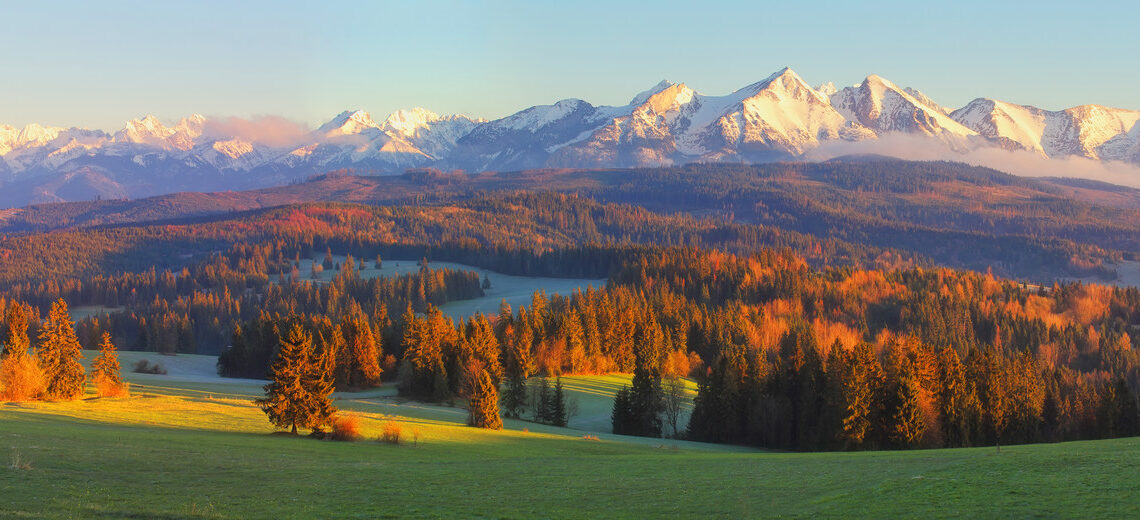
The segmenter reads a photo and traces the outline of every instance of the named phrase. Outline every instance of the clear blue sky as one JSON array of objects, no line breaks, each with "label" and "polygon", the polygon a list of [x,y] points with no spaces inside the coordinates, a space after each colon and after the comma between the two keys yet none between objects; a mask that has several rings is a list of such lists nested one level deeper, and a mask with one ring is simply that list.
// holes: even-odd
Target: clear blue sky
[{"label": "clear blue sky", "polygon": [[126,119],[152,113],[167,121],[193,113],[241,116],[278,115],[315,125],[348,108],[364,108],[379,118],[396,109],[420,105],[435,111],[493,118],[536,104],[575,96],[597,104],[621,104],[661,79],[681,81],[706,94],[722,94],[758,80],[788,64],[810,83],[854,84],[871,72],[923,91],[945,106],[958,107],[975,97],[986,96],[1053,109],[1089,103],[1140,109],[1140,2],[1042,2],[762,2],[662,1],[650,2],[564,1],[249,2],[233,1],[2,2],[0,10],[0,122],[20,126],[30,122],[118,129]]}]

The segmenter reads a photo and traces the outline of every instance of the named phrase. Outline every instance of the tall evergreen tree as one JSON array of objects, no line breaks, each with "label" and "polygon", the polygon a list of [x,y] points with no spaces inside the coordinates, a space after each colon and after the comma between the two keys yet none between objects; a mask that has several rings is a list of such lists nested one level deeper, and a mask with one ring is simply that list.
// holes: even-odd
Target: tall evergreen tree
[{"label": "tall evergreen tree", "polygon": [[13,301],[10,305],[7,311],[7,320],[8,329],[7,340],[1,353],[7,355],[16,352],[21,353],[26,355],[30,346],[30,341],[27,333],[28,323],[28,319],[23,305]]},{"label": "tall evergreen tree", "polygon": [[499,394],[491,375],[485,370],[479,370],[474,382],[470,385],[468,406],[469,412],[468,424],[475,427],[499,430],[503,427],[499,409]]},{"label": "tall evergreen tree", "polygon": [[546,377],[540,377],[533,391],[534,394],[531,400],[533,407],[533,421],[541,423],[550,423],[550,409],[551,393],[548,381]]},{"label": "tall evergreen tree", "polygon": [[256,404],[265,412],[272,423],[279,427],[288,427],[294,435],[299,428],[318,429],[327,424],[335,410],[331,405],[328,394],[332,392],[327,375],[313,366],[319,366],[312,352],[312,337],[295,323],[280,343],[276,358],[271,368],[271,382],[265,386],[266,396],[255,400]]},{"label": "tall evergreen tree", "polygon": [[938,356],[938,382],[936,396],[939,411],[944,442],[947,447],[958,447],[970,445],[970,433],[973,429],[970,402],[977,399],[967,384],[965,368],[953,347],[945,347]]},{"label": "tall evergreen tree", "polygon": [[[408,380],[402,381],[401,392],[421,399],[440,401],[447,399],[451,394],[443,351],[444,331],[437,330],[438,320],[433,320],[431,315],[426,319],[417,318],[409,307],[404,317],[404,358],[410,369]],[[429,311],[440,312],[429,305]]]},{"label": "tall evergreen tree", "polygon": [[653,437],[660,437],[662,433],[662,414],[664,409],[659,368],[651,357],[653,350],[639,349],[635,351],[635,367],[631,387],[621,389],[616,397],[611,417],[614,433],[620,434]]},{"label": "tall evergreen tree", "polygon": [[875,422],[875,413],[877,409],[879,387],[882,377],[881,369],[870,345],[861,341],[849,352],[842,356],[841,366],[829,367],[829,371],[834,370],[841,370],[842,420],[840,438],[847,447],[854,448],[862,446],[868,439]]},{"label": "tall evergreen tree", "polygon": [[534,369],[534,361],[531,349],[532,336],[528,327],[508,323],[504,326],[503,366],[506,383],[506,387],[503,398],[503,403],[508,417],[519,418],[527,406],[527,381]]},{"label": "tall evergreen tree", "polygon": [[303,379],[303,384],[308,393],[308,400],[309,412],[312,417],[311,424],[318,428],[330,423],[337,410],[332,401],[331,395],[336,389],[336,359],[337,353],[333,345],[321,341],[320,346],[314,345],[310,350],[310,357]]},{"label": "tall evergreen tree", "polygon": [[112,344],[110,333],[103,332],[101,342],[99,346],[100,354],[92,361],[92,379],[98,391],[101,396],[118,394],[124,387],[120,372],[120,365],[117,355],[116,347]]},{"label": "tall evergreen tree", "polygon": [[743,427],[739,405],[741,399],[740,376],[725,357],[721,354],[713,364],[709,373],[698,380],[698,389],[688,427],[688,435],[690,439],[713,442],[739,442],[743,440]]},{"label": "tall evergreen tree", "polygon": [[548,409],[545,414],[547,418],[547,423],[556,426],[566,427],[568,420],[565,395],[561,377],[557,377],[548,402]]},{"label": "tall evergreen tree", "polygon": [[914,372],[913,364],[906,362],[900,367],[895,384],[895,393],[892,400],[893,410],[891,418],[890,439],[897,445],[901,447],[913,447],[920,441],[925,431],[926,425],[919,404],[920,384]]},{"label": "tall evergreen tree", "polygon": [[83,394],[85,382],[85,370],[78,360],[82,358],[81,349],[69,313],[66,302],[61,299],[52,304],[48,319],[44,324],[39,335],[39,347],[37,352],[45,379],[45,387],[44,396],[49,399],[74,399]]},{"label": "tall evergreen tree", "polygon": [[479,361],[491,376],[494,383],[498,385],[503,379],[503,369],[501,359],[502,349],[491,325],[487,318],[482,314],[476,314],[467,322],[461,342],[463,345],[461,354],[465,357],[469,357]]},{"label": "tall evergreen tree", "polygon": [[358,306],[354,306],[345,318],[341,328],[346,346],[343,367],[348,387],[359,388],[378,386],[382,371],[380,364],[381,352],[378,339],[374,334],[365,316]]}]

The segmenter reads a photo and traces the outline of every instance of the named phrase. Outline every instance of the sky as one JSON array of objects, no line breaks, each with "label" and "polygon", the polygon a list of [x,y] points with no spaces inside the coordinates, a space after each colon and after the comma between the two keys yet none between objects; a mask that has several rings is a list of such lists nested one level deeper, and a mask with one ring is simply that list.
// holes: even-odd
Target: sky
[{"label": "sky", "polygon": [[20,127],[30,123],[118,130],[126,120],[152,113],[168,123],[193,113],[247,118],[274,114],[315,127],[346,109],[365,109],[378,120],[397,109],[421,106],[439,113],[460,113],[492,120],[533,105],[574,97],[596,104],[622,104],[662,79],[684,83],[705,94],[724,95],[789,65],[809,83],[855,84],[871,73],[919,89],[944,106],[957,107],[982,96],[1053,109],[1091,103],[1140,110],[1140,2],[994,2],[976,1],[780,2],[454,1],[350,2],[144,1],[0,2],[0,123]]}]

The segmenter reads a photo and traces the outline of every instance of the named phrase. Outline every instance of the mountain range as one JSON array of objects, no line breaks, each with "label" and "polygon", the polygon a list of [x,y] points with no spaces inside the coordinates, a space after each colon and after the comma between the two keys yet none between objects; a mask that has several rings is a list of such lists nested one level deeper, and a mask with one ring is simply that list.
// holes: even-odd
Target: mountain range
[{"label": "mountain range", "polygon": [[672,165],[696,162],[765,162],[798,158],[832,142],[871,142],[891,134],[921,135],[957,151],[988,147],[1028,151],[1047,158],[1076,157],[1140,164],[1140,111],[1085,105],[1055,112],[981,97],[956,110],[943,107],[913,88],[904,88],[873,74],[857,85],[839,89],[831,83],[813,87],[788,68],[722,97],[700,94],[682,83],[662,82],[635,96],[625,106],[596,106],[576,98],[530,108],[490,122],[461,115],[442,116],[421,108],[399,111],[378,122],[365,111],[345,111],[314,130],[283,137],[228,130],[229,126],[196,114],[167,127],[153,115],[127,122],[118,132],[28,125],[23,130],[0,124],[0,208],[32,203],[146,196],[172,192],[236,190],[286,184],[319,173],[347,168],[369,174],[392,174],[419,167],[473,171],[509,171],[542,168],[597,168]]}]

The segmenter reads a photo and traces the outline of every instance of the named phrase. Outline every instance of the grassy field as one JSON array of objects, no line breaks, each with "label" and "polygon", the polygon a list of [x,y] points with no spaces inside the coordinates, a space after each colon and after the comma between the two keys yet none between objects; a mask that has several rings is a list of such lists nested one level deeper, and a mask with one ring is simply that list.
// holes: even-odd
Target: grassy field
[{"label": "grassy field", "polygon": [[401,424],[405,442],[399,446],[375,442],[337,443],[276,435],[249,398],[261,390],[256,381],[208,381],[193,366],[207,365],[206,356],[167,358],[174,370],[167,376],[129,374],[135,395],[131,398],[0,405],[0,518],[465,518],[768,517],[1134,517],[1139,514],[1140,438],[984,449],[812,454],[778,453],[658,439],[639,439],[583,430],[608,430],[608,395],[627,380],[622,376],[565,378],[566,389],[579,400],[580,413],[567,429],[508,420],[502,433],[463,427],[464,410],[397,400],[387,388],[367,393],[338,395],[337,405],[360,416],[366,438],[375,438],[386,420]]}]

